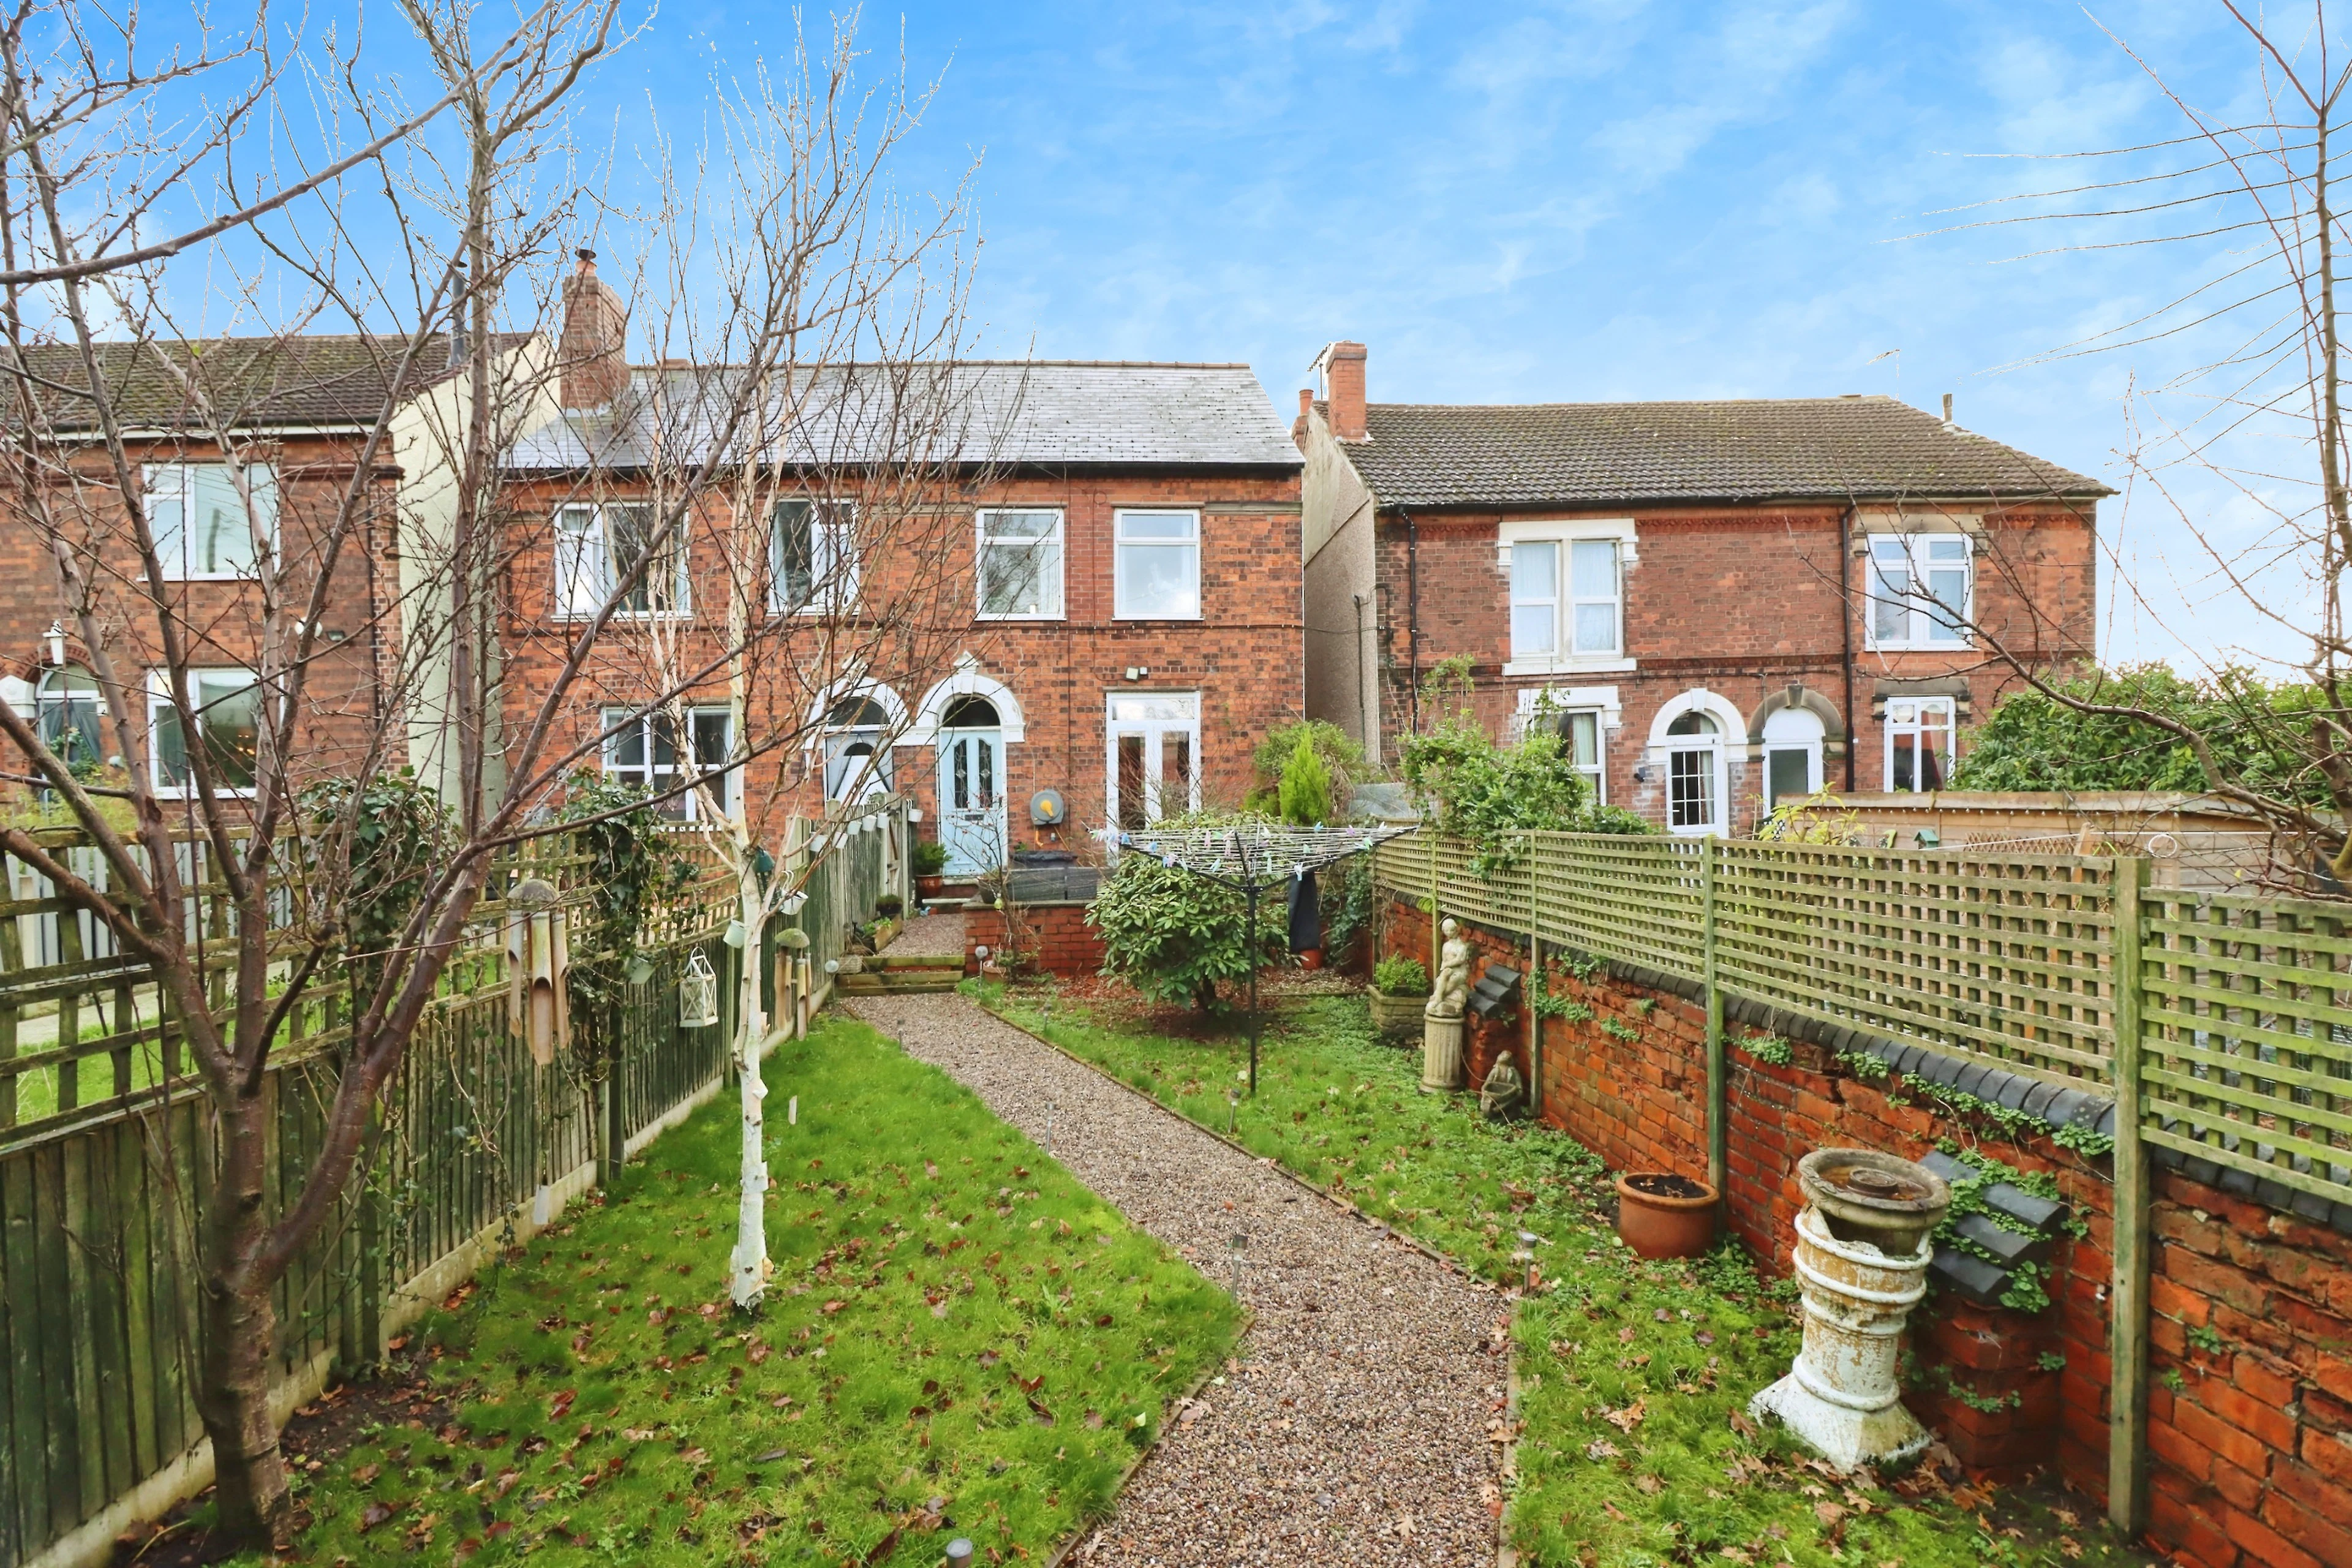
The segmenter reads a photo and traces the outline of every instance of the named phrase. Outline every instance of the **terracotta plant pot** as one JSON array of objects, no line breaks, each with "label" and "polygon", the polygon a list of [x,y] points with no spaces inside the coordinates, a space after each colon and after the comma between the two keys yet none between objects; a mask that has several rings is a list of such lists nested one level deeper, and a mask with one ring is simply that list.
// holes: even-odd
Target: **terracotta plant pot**
[{"label": "terracotta plant pot", "polygon": [[1619,1175],[1614,1184],[1619,1201],[1618,1233],[1630,1249],[1644,1258],[1690,1258],[1704,1253],[1713,1241],[1718,1193],[1706,1182],[1666,1173],[1631,1173]]},{"label": "terracotta plant pot", "polygon": [[935,901],[942,897],[947,881],[944,875],[919,876],[915,879],[918,896],[925,901]]},{"label": "terracotta plant pot", "polygon": [[1297,955],[1300,968],[1305,971],[1316,971],[1323,968],[1324,952],[1319,948],[1300,950]]}]

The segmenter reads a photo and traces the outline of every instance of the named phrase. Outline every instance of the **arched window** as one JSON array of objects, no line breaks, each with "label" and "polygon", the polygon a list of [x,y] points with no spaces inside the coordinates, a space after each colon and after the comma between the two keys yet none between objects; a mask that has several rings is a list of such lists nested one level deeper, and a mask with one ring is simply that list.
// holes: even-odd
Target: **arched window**
[{"label": "arched window", "polygon": [[1668,727],[1669,828],[1685,834],[1720,831],[1723,798],[1721,725],[1704,710],[1693,709],[1675,718]]},{"label": "arched window", "polygon": [[871,695],[854,695],[835,700],[827,711],[825,721],[825,788],[829,799],[852,800],[891,790],[891,758],[884,735],[891,721],[887,710]]},{"label": "arched window", "polygon": [[96,766],[103,754],[101,722],[105,711],[100,685],[85,668],[68,665],[44,668],[39,678],[37,693],[37,723],[41,741],[69,767]]},{"label": "arched window", "polygon": [[996,729],[1001,727],[999,713],[994,704],[985,697],[963,694],[951,700],[945,710],[939,726],[943,729]]}]

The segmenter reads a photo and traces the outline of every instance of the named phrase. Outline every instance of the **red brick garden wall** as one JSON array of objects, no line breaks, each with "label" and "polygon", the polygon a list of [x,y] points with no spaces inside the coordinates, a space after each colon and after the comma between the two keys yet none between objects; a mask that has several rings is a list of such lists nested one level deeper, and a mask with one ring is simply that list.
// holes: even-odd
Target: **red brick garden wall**
[{"label": "red brick garden wall", "polygon": [[[2158,1173],[2153,1219],[2150,1531],[2158,1543],[2203,1568],[2352,1568],[2352,1239],[2169,1173]],[[1728,1058],[1726,1205],[1731,1227],[1772,1272],[1789,1272],[1800,1157],[1819,1146],[1867,1146],[1916,1158],[1948,1137],[2022,1171],[2049,1173],[2089,1234],[2057,1239],[2051,1257],[2050,1307],[2038,1314],[1978,1307],[1943,1293],[1913,1323],[1912,1348],[1928,1376],[1906,1400],[1967,1465],[1998,1474],[2052,1465],[2075,1489],[2104,1500],[2107,1470],[2108,1316],[2113,1190],[2106,1170],[2041,1136],[2012,1142],[1937,1108],[1926,1085],[1864,1081],[1821,1047],[1793,1038],[1793,1061],[1778,1067],[1736,1047],[1749,1030],[1733,1024]],[[1542,1114],[1617,1168],[1706,1174],[1704,1007],[1696,998],[1603,970],[1564,988],[1594,1012],[1590,1021],[1547,1020],[1541,1039]],[[1472,1084],[1506,1048],[1528,1069],[1526,1016],[1471,1028]],[[1428,915],[1386,904],[1382,951],[1431,959]],[[1465,928],[1484,962],[1525,968],[1526,947],[1490,931]]]},{"label": "red brick garden wall", "polygon": [[[1098,932],[1085,921],[1087,903],[1031,903],[1021,906],[1020,917],[1027,934],[1018,942],[1022,968],[1067,977],[1098,973],[1104,962],[1104,946]],[[966,973],[981,973],[977,949],[985,944],[990,950],[990,963],[996,965],[1009,944],[1006,920],[999,910],[978,909],[968,913],[965,923]]]}]

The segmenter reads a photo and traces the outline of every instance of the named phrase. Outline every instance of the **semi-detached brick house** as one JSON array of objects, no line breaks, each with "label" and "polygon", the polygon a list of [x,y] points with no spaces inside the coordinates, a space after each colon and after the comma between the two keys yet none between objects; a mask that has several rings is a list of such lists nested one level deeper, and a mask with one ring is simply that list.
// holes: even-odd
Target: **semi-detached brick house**
[{"label": "semi-detached brick house", "polygon": [[1601,797],[1682,833],[1743,832],[1769,801],[1821,789],[1935,790],[1967,747],[1967,724],[2019,679],[1999,653],[2042,669],[2086,661],[2094,652],[2096,504],[2107,487],[1888,397],[1475,406],[1367,403],[1364,345],[1339,342],[1322,358],[1327,397],[1302,391],[1296,434],[1303,451],[1308,708],[1392,759],[1399,737],[1433,722],[1422,680],[1442,659],[1470,659],[1479,715],[1499,736],[1548,708]]},{"label": "semi-detached brick house", "polygon": [[[887,409],[900,387],[940,386],[968,436],[922,497],[888,496],[902,521],[877,543],[868,522],[884,506],[863,488],[900,482],[887,472],[860,479],[861,450],[814,434],[761,454],[773,497],[764,612],[777,616],[833,592],[849,595],[841,632],[877,651],[813,692],[788,680],[759,684],[741,720],[751,741],[800,730],[800,738],[742,769],[723,808],[751,812],[768,837],[781,811],[814,814],[827,796],[883,785],[916,798],[961,874],[1000,863],[1008,851],[1062,847],[1092,860],[1103,828],[1241,796],[1258,737],[1303,708],[1297,450],[1246,365],[1071,362],[965,363],[905,376],[886,366],[857,370],[861,390],[806,395],[811,404],[873,410],[872,428],[911,423]],[[510,511],[526,536],[551,542],[644,498],[653,469],[630,458],[630,421],[684,403],[729,369],[668,365],[571,377],[563,416],[513,448]],[[724,602],[723,511],[734,503],[712,495],[689,542],[672,625],[621,624],[568,726],[571,744],[590,743],[628,703],[648,700],[632,642],[658,635],[685,639]],[[534,677],[565,645],[564,567],[552,542],[517,563],[507,654],[510,710],[544,687]],[[888,637],[859,623],[893,604],[932,614],[934,602],[907,592],[907,574],[934,574],[944,584],[945,636]],[[658,724],[601,742],[605,770],[658,785],[670,743]],[[737,742],[726,682],[714,678],[687,698],[703,754],[721,758]],[[830,419],[803,419],[803,430],[835,429]]]},{"label": "semi-detached brick house", "polygon": [[[419,530],[446,508],[445,414],[465,358],[444,335],[427,338],[402,384],[394,384],[404,342],[345,335],[294,335],[98,345],[99,371],[163,560],[162,592],[178,610],[188,644],[199,736],[184,736],[164,699],[156,618],[129,532],[122,485],[103,442],[78,349],[54,344],[33,350],[29,371],[54,392],[44,440],[33,450],[53,517],[100,556],[82,564],[101,586],[98,618],[119,671],[147,705],[148,755],[125,758],[62,588],[47,534],[35,520],[11,514],[0,525],[0,698],[31,719],[68,760],[142,768],[166,798],[186,786],[190,744],[203,743],[228,789],[250,778],[264,695],[257,682],[261,629],[258,549],[280,564],[280,590],[297,603],[309,593],[325,535],[342,510],[368,432],[391,411],[321,616],[320,649],[309,672],[306,731],[294,738],[299,773],[317,776],[366,765],[435,764],[437,730],[425,681],[399,671],[426,657],[414,625],[417,587],[402,577]],[[499,336],[489,348],[501,377],[544,348],[528,336]],[[394,730],[388,755],[371,751],[382,725],[407,721],[407,744]],[[232,450],[248,477],[241,493],[227,460]]]}]

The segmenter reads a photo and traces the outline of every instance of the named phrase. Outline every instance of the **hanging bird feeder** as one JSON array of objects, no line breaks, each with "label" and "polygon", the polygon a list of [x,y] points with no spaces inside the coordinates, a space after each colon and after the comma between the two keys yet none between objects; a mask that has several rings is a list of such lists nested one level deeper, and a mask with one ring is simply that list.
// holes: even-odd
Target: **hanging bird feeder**
[{"label": "hanging bird feeder", "polygon": [[682,1027],[696,1028],[712,1026],[719,1022],[718,976],[704,954],[698,947],[690,955],[681,978],[679,989],[680,1024]]}]

